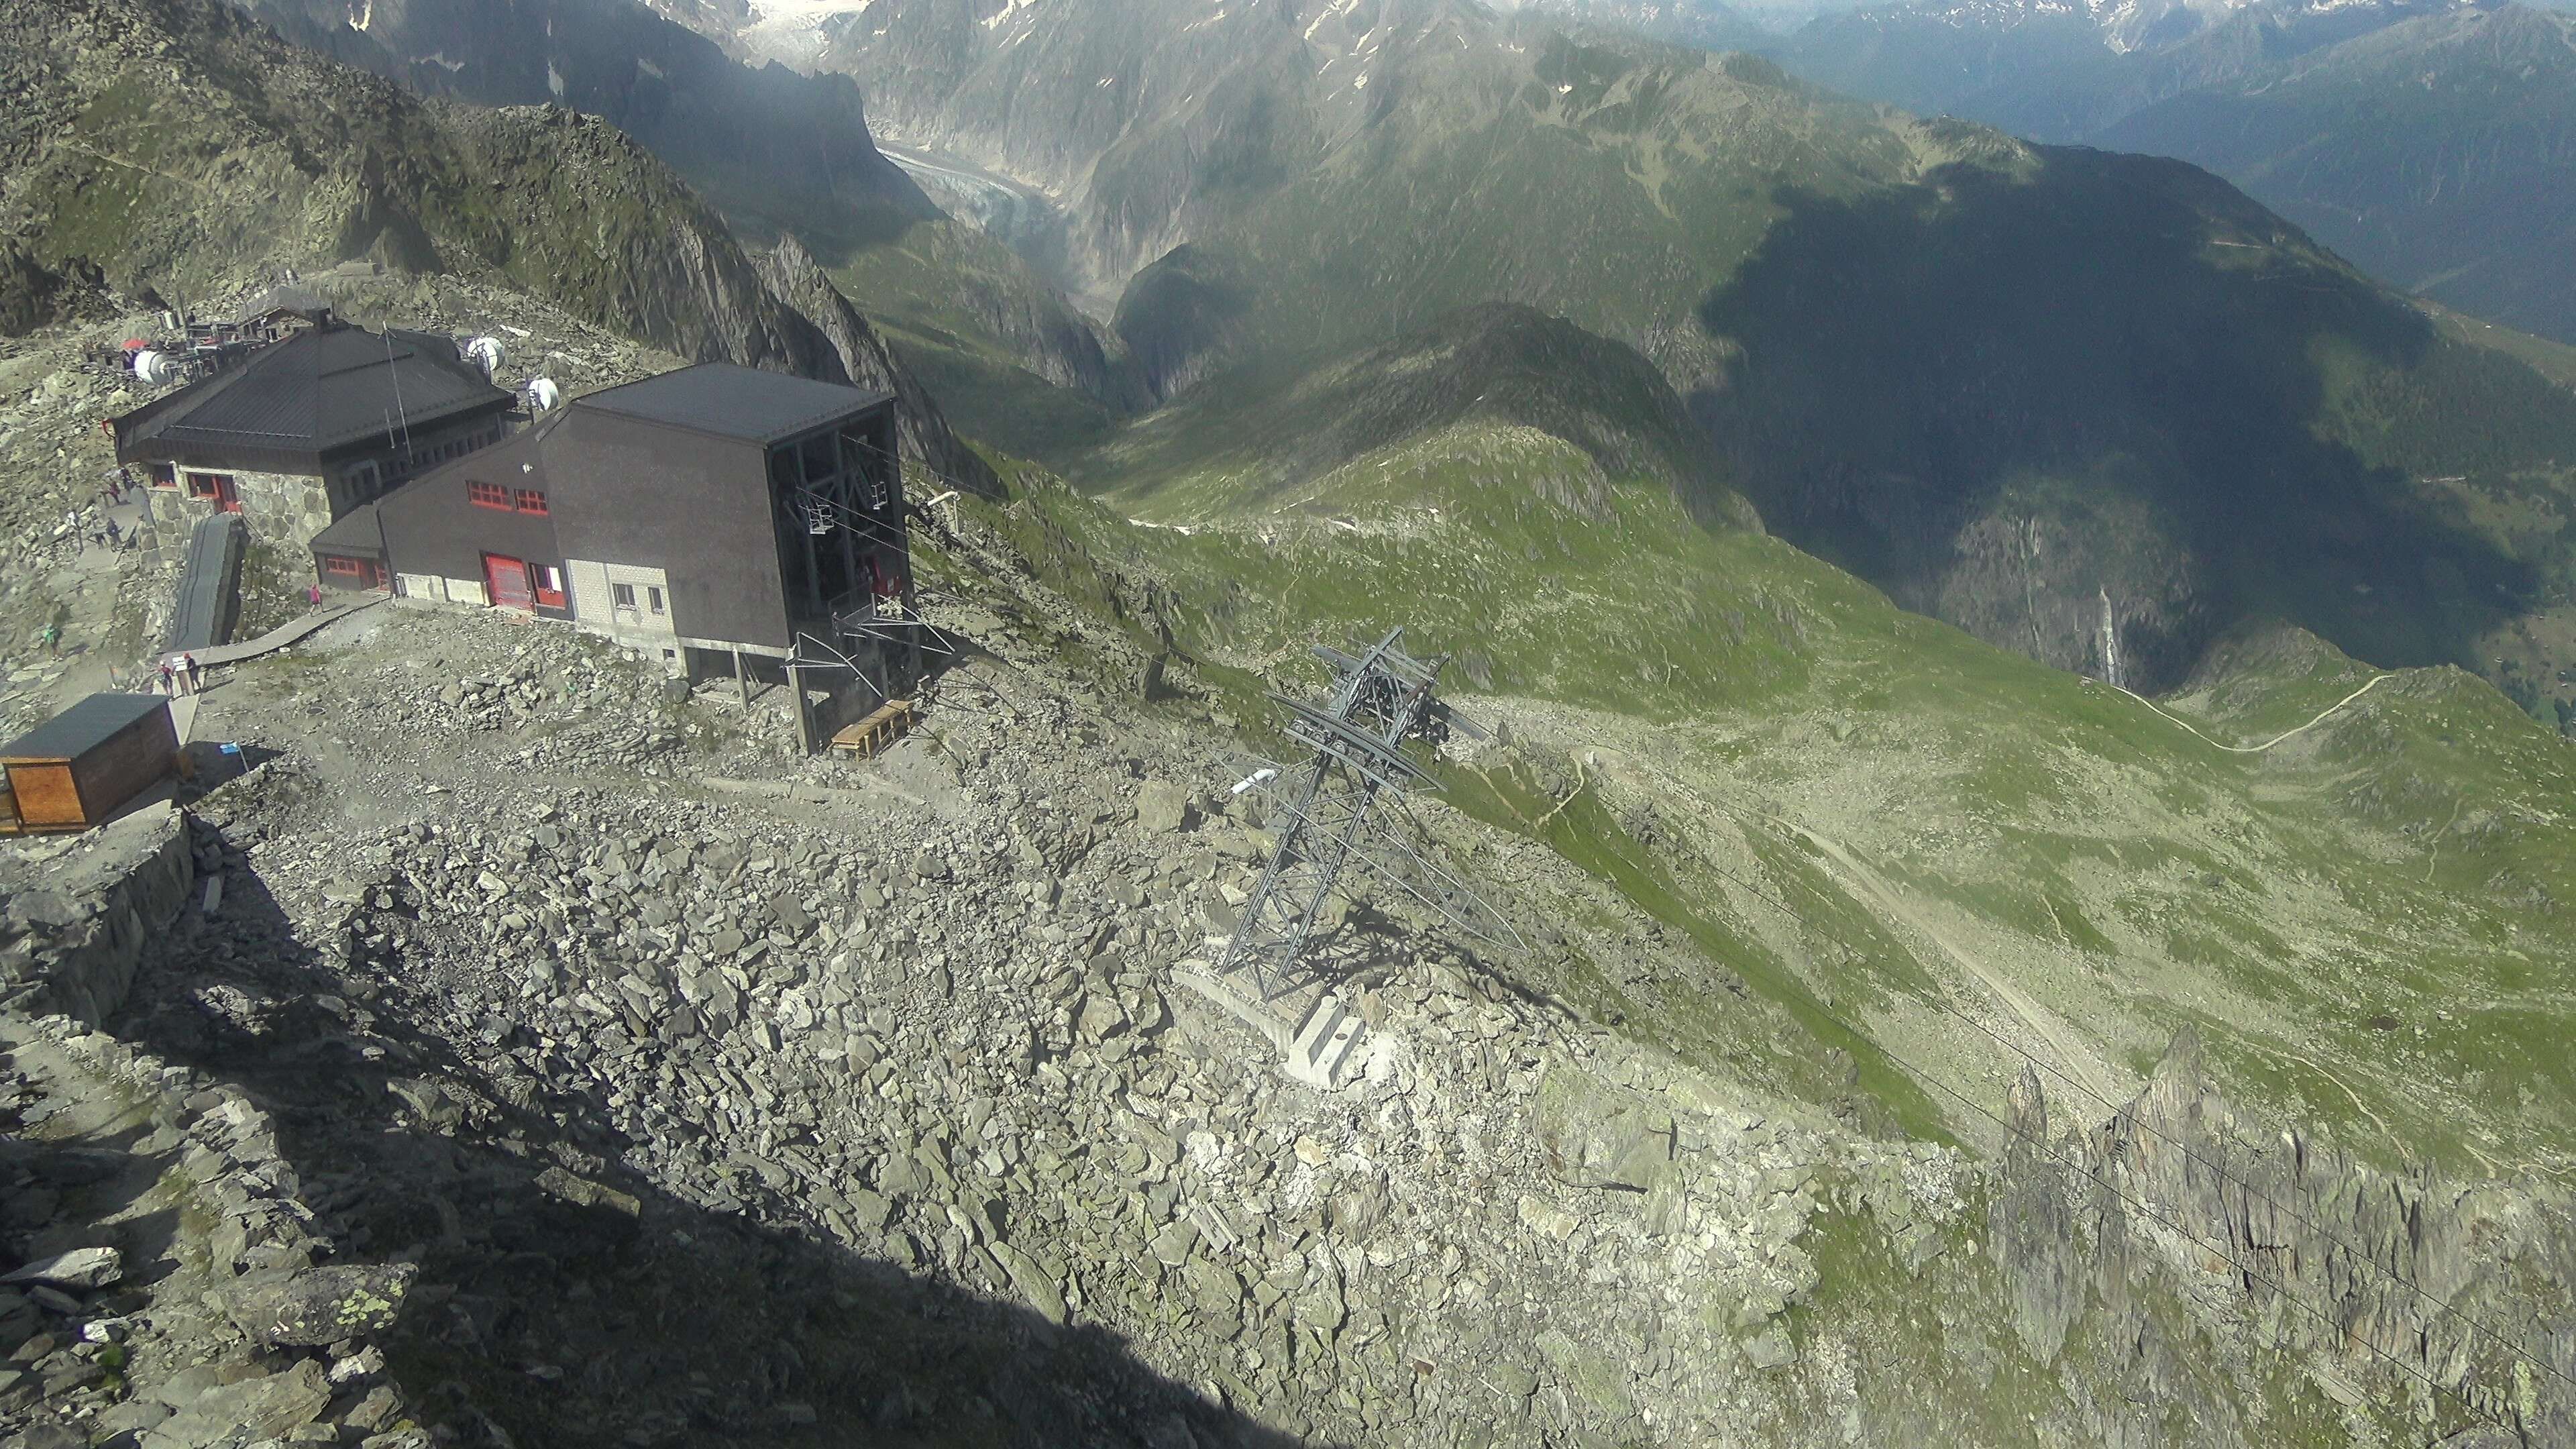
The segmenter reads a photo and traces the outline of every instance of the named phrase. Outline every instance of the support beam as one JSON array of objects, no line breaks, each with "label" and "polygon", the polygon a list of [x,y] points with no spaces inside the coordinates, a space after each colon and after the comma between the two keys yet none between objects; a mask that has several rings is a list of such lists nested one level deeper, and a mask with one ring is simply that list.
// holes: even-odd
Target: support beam
[{"label": "support beam", "polygon": [[741,704],[747,708],[751,698],[743,653],[738,647],[731,651],[737,680],[739,700]]},{"label": "support beam", "polygon": [[800,666],[791,662],[786,668],[792,698],[798,747],[800,754],[811,755],[815,749],[813,720]]}]

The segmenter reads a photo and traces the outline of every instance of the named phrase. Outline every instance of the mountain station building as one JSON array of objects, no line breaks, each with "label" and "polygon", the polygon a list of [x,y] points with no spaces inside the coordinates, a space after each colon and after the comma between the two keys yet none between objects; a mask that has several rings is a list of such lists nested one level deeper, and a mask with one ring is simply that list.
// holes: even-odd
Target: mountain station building
[{"label": "mountain station building", "polygon": [[825,691],[830,714],[863,713],[910,684],[920,661],[892,396],[719,362],[691,366],[574,399],[508,439],[445,463],[379,498],[352,508],[310,541],[319,580],[330,589],[386,588],[410,602],[492,608],[568,623],[646,654],[678,677],[785,680],[795,695],[801,738],[835,723],[810,717],[809,686]]},{"label": "mountain station building", "polygon": [[144,500],[153,537],[183,536],[200,520],[216,513],[239,513],[252,534],[302,552],[314,535],[423,470],[502,440],[517,398],[491,382],[449,337],[394,329],[378,333],[341,321],[317,306],[299,327],[271,329],[280,338],[222,362],[212,374],[109,421],[119,464],[148,484]]}]

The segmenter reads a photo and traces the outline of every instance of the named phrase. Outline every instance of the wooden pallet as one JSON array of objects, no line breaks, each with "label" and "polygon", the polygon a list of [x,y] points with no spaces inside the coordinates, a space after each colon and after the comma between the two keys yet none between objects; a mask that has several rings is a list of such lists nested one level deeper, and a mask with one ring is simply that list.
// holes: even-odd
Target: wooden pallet
[{"label": "wooden pallet", "polygon": [[850,753],[863,758],[870,757],[891,745],[908,727],[915,714],[913,702],[907,699],[892,699],[861,720],[844,727],[832,737],[829,747],[835,751]]}]

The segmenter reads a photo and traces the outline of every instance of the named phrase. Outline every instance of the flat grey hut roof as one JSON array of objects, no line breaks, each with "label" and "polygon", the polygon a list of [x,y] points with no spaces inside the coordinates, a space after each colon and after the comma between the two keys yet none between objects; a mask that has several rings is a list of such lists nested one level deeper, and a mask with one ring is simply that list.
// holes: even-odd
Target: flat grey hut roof
[{"label": "flat grey hut roof", "polygon": [[765,445],[807,432],[890,400],[890,394],[725,363],[701,363],[580,397],[572,406]]},{"label": "flat grey hut roof", "polygon": [[167,703],[161,696],[102,692],[91,694],[28,733],[0,747],[0,758],[16,760],[77,758],[144,717],[166,709]]}]

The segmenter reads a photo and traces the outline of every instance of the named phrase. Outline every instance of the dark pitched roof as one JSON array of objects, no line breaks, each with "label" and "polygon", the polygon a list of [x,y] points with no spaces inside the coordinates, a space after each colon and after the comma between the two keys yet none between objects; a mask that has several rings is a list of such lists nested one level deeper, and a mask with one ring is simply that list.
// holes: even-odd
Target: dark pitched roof
[{"label": "dark pitched roof", "polygon": [[385,551],[378,503],[370,502],[355,508],[314,536],[309,547],[314,554],[347,556],[366,555],[381,558]]},{"label": "dark pitched roof", "polygon": [[724,363],[702,363],[577,398],[571,406],[762,444],[774,443],[890,400],[889,394]]},{"label": "dark pitched roof", "polygon": [[232,367],[115,420],[121,459],[205,456],[218,461],[230,455],[263,462],[312,457],[380,436],[407,423],[413,430],[447,418],[509,407],[514,395],[491,384],[476,366],[460,359],[450,338],[398,329],[382,333],[330,323],[262,348]]},{"label": "dark pitched roof", "polygon": [[16,740],[0,746],[0,759],[73,759],[154,711],[166,711],[167,701],[160,696],[100,692],[88,696]]}]

